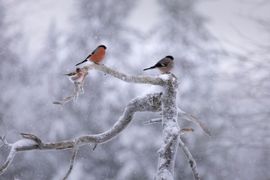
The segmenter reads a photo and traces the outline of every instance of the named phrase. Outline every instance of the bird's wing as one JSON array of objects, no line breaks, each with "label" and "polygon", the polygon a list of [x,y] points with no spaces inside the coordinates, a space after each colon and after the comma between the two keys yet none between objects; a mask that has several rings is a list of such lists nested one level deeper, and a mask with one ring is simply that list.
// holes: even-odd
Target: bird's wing
[{"label": "bird's wing", "polygon": [[94,54],[95,54],[98,48],[97,48],[93,51],[92,52],[92,53],[88,55],[85,59],[85,60],[89,58]]},{"label": "bird's wing", "polygon": [[96,53],[98,49],[98,47],[89,55],[90,56]]},{"label": "bird's wing", "polygon": [[91,57],[91,56],[93,53],[92,51],[92,53],[88,55],[85,59],[86,60]]},{"label": "bird's wing", "polygon": [[163,59],[161,60],[155,64],[155,67],[165,67],[169,64],[168,63],[165,59]]}]

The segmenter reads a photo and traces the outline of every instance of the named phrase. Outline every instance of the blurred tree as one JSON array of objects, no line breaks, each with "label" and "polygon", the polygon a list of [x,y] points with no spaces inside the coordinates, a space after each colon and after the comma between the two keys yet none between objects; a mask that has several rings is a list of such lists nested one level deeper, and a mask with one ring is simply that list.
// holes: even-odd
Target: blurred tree
[{"label": "blurred tree", "polygon": [[[172,54],[175,58],[175,73],[180,79],[181,85],[180,83],[179,89],[181,93],[179,93],[180,97],[179,106],[188,112],[193,114],[203,121],[210,129],[219,127],[221,125],[215,121],[215,99],[213,95],[218,75],[217,75],[219,63],[218,58],[224,57],[224,53],[212,35],[208,31],[205,26],[206,20],[196,9],[198,1],[196,0],[187,1],[181,0],[160,0],[159,2],[162,14],[158,24],[153,30],[153,36],[149,42],[154,46],[152,54],[157,54],[162,57],[162,56]],[[210,139],[206,136],[201,134],[199,129],[195,127],[197,136],[192,135],[187,136],[188,144],[192,146],[192,151],[198,161],[199,172],[203,168],[207,168],[207,161],[203,152],[206,151],[207,143]],[[177,162],[181,162],[181,164],[177,164],[177,169],[181,169],[185,172],[180,171],[176,174],[178,179],[187,179],[191,176],[191,172],[184,160],[184,156],[178,158]],[[182,121],[183,126],[190,125]]]},{"label": "blurred tree", "polygon": [[[134,1],[130,1],[121,0],[116,3],[114,0],[107,0],[102,2],[85,0],[75,3],[78,10],[77,16],[73,17],[75,28],[70,33],[68,41],[69,47],[68,64],[74,65],[92,51],[98,44],[104,44],[108,47],[106,58],[104,64],[111,65],[117,69],[130,69],[129,72],[133,71],[133,67],[129,57],[131,53],[132,39],[135,36],[129,28],[124,25],[129,13],[133,11]],[[84,99],[79,98],[75,106],[68,106],[67,111],[71,112],[74,119],[80,119],[80,126],[77,130],[77,133],[94,133],[101,132],[110,127],[116,120],[121,113],[125,105],[134,95],[134,85],[129,86],[108,76],[102,74],[98,72],[90,71],[88,77]],[[87,176],[101,177],[99,179],[118,179],[121,177],[117,174],[126,168],[126,164],[124,165],[121,159],[122,153],[118,153],[123,149],[130,148],[121,141],[107,143],[99,147],[94,153],[90,153],[88,148],[83,149],[78,156],[83,165],[81,171]],[[135,176],[139,178],[143,175],[138,171]],[[134,161],[136,158],[130,158]],[[130,175],[134,173],[132,170]],[[118,92],[121,88],[121,93]]]},{"label": "blurred tree", "polygon": [[[187,137],[188,144],[194,145],[193,151],[198,162],[198,166],[204,175],[203,179],[235,179],[236,175],[240,179],[267,179],[269,166],[265,152],[269,146],[269,132],[265,131],[268,126],[267,119],[269,112],[264,109],[269,105],[268,80],[269,74],[269,61],[268,50],[263,49],[269,45],[258,48],[251,52],[237,53],[223,50],[213,36],[208,32],[204,26],[207,21],[196,11],[196,5],[198,1],[178,1],[159,1],[162,9],[162,18],[154,31],[155,35],[153,39],[154,43],[160,45],[154,48],[159,53],[165,53],[175,55],[177,62],[176,73],[182,80],[180,87],[181,95],[179,103],[183,109],[198,116],[202,120],[208,123],[205,124],[212,129],[213,137],[209,138],[203,136]],[[190,171],[185,164],[180,164],[180,169],[185,169],[185,173],[179,172],[180,179],[184,179],[188,178]],[[262,158],[266,160],[262,166],[261,162]],[[262,24],[267,25],[267,21],[264,20]],[[158,43],[156,37],[161,37]],[[184,162],[180,160],[176,162]]]},{"label": "blurred tree", "polygon": [[[13,81],[15,77],[14,74],[18,68],[19,65],[15,55],[10,48],[10,41],[14,41],[15,40],[8,36],[7,30],[9,27],[5,20],[6,20],[6,10],[4,6],[4,2],[0,1],[0,48],[1,46],[0,53],[0,60],[1,58],[0,65],[0,69],[1,67],[0,74],[0,82],[1,84],[0,89],[2,93],[1,100],[1,111],[5,112],[9,107],[11,102],[6,98],[6,94],[9,88],[11,88],[12,84],[12,79]],[[13,67],[14,64],[17,64],[18,66]]]},{"label": "blurred tree", "polygon": [[[186,138],[198,162],[199,171],[204,175],[203,179],[265,179],[269,177],[269,130],[268,115],[270,78],[269,45],[259,45],[257,50],[240,54],[224,52],[215,39],[204,27],[208,20],[196,11],[197,0],[186,1],[182,0],[158,0],[160,6],[159,21],[156,27],[147,35],[143,38],[139,39],[131,28],[124,26],[128,16],[134,7],[135,2],[130,0],[126,1],[122,0],[116,2],[112,0],[98,1],[83,1],[73,2],[75,14],[71,19],[72,23],[71,28],[63,32],[58,30],[57,23],[52,23],[48,31],[47,39],[42,50],[34,57],[32,63],[27,65],[25,59],[25,54],[16,55],[17,50],[29,47],[29,41],[20,41],[23,34],[10,33],[10,25],[14,23],[21,27],[19,23],[13,22],[9,24],[5,22],[9,9],[16,4],[0,1],[0,88],[1,92],[0,101],[0,121],[8,127],[0,133],[8,135],[9,140],[15,139],[19,132],[30,131],[50,140],[63,139],[87,133],[95,133],[103,131],[112,125],[121,112],[126,102],[142,90],[136,86],[130,86],[97,72],[90,72],[86,85],[86,93],[75,102],[68,104],[62,109],[50,104],[54,99],[64,97],[72,91],[71,84],[62,74],[75,69],[74,65],[83,58],[99,44],[103,43],[109,46],[105,64],[129,72],[139,72],[138,66],[146,65],[146,57],[161,57],[170,54],[176,58],[176,68],[175,73],[180,79],[180,105],[184,110],[197,116],[213,131],[213,137],[209,138],[199,133],[202,131],[196,129],[195,135],[190,135]],[[159,135],[160,125],[144,126],[140,123],[135,123],[124,136],[118,137],[119,141],[113,141],[98,147],[96,151],[90,153],[91,148],[85,147],[78,153],[78,171],[81,177],[94,177],[98,179],[152,179],[155,169],[156,151],[160,141]],[[19,178],[26,179],[51,179],[61,177],[66,170],[70,153],[48,153],[19,156],[13,166],[0,178],[9,179]],[[182,163],[184,157],[178,156],[177,166],[184,172],[176,171],[178,179],[189,179],[191,172],[187,165]],[[261,20],[257,22],[269,33],[269,20]],[[29,8],[35,5],[35,1],[28,1],[22,14],[28,12]],[[135,117],[143,120],[149,118],[142,114]],[[29,162],[28,167],[19,162]],[[191,126],[183,121],[183,126]],[[42,122],[42,129],[38,128]],[[130,54],[136,54],[135,58]],[[149,135],[149,139],[144,138]]]}]

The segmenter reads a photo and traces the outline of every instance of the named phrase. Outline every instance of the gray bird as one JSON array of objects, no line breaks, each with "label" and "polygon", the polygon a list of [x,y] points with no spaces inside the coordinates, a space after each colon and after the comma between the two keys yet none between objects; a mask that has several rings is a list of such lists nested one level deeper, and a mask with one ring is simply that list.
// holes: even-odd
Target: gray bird
[{"label": "gray bird", "polygon": [[174,60],[173,56],[168,55],[168,56],[165,57],[159,61],[153,66],[145,69],[142,69],[145,71],[151,69],[157,68],[163,73],[169,73],[173,67],[174,65],[173,59]]}]

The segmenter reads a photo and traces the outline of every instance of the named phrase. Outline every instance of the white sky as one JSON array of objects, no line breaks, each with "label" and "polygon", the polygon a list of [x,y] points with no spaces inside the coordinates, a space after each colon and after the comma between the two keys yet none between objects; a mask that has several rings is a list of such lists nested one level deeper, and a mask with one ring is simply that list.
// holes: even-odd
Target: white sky
[{"label": "white sky", "polygon": [[[255,46],[252,46],[252,43],[260,44],[264,44],[269,43],[269,34],[267,34],[252,21],[251,22],[250,17],[259,17],[266,18],[270,19],[270,2],[266,3],[259,3],[262,2],[267,2],[262,0],[210,0],[206,1],[200,1],[196,9],[209,20],[207,27],[215,36],[221,43],[223,47],[238,51],[241,49],[249,50],[253,50]],[[157,23],[160,11],[156,0],[149,0],[147,1],[139,0],[138,6],[136,10],[131,14],[128,24],[136,28],[140,28],[142,32],[146,32]],[[137,24],[144,24],[144,26],[137,26]]]},{"label": "white sky", "polygon": [[217,1],[206,1],[202,3],[198,6],[198,10],[203,14],[210,19],[209,23],[207,25],[208,29],[228,48],[239,48],[243,49],[252,50],[256,47],[251,45],[253,43],[260,44],[264,44],[269,43],[269,32],[267,33],[264,31],[251,19],[257,17],[270,19],[270,2],[263,4],[258,3],[263,1],[261,0],[237,0],[239,1],[231,0],[219,0]]},{"label": "white sky", "polygon": [[127,24],[133,27],[141,30],[141,31],[146,33],[148,31],[158,22],[158,19],[159,7],[157,3],[157,0],[146,0],[148,1],[142,0],[138,0],[136,5],[137,5],[136,9],[131,14],[128,21],[127,20]]},{"label": "white sky", "polygon": [[[270,20],[270,2],[265,4],[259,4],[255,2],[262,2],[263,0],[210,0],[206,1],[200,1],[197,10],[209,19],[207,27],[221,42],[226,48],[230,48],[236,50],[240,48],[249,49],[253,49],[251,41],[260,44],[264,44],[269,43],[269,34],[267,40],[265,32],[249,20],[248,16],[253,16],[268,17]],[[14,25],[19,27],[21,32],[28,35],[24,38],[30,43],[29,49],[23,49],[22,51],[26,53],[32,51],[37,52],[42,47],[42,43],[46,35],[47,30],[52,21],[55,21],[60,31],[65,31],[69,29],[70,20],[70,15],[75,12],[73,10],[74,4],[74,0],[62,0],[54,1],[56,0],[39,1],[38,3],[34,0],[25,0],[17,5],[10,14],[11,14],[11,21],[17,19],[18,23]],[[137,0],[137,7],[131,14],[127,22],[127,24],[144,32],[146,32],[154,26],[160,16],[160,10],[156,0]],[[28,6],[30,2],[32,6]]]}]

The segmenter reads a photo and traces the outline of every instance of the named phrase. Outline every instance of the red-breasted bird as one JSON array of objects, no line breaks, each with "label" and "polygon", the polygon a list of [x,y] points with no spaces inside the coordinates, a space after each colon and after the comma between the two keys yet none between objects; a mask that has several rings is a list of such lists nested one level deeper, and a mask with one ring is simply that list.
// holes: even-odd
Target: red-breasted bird
[{"label": "red-breasted bird", "polygon": [[83,82],[85,78],[88,73],[86,69],[82,68],[75,68],[77,69],[73,72],[65,74],[65,75],[69,76],[70,81],[72,81],[74,83],[81,83]]},{"label": "red-breasted bird", "polygon": [[104,58],[107,47],[104,45],[99,45],[94,51],[85,58],[86,59],[81,62],[75,65],[77,66],[88,61],[88,60],[94,62],[95,64],[99,64],[103,59]]},{"label": "red-breasted bird", "polygon": [[142,69],[145,71],[151,69],[158,68],[162,73],[166,73],[170,72],[174,65],[173,59],[174,60],[173,56],[168,55],[168,56],[165,57],[159,61],[153,66],[145,69]]}]

